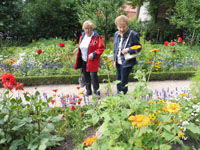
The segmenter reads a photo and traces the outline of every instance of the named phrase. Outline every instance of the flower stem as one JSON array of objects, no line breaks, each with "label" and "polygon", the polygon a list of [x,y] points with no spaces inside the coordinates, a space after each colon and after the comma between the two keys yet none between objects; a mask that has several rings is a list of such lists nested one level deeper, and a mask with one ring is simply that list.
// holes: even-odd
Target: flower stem
[{"label": "flower stem", "polygon": [[139,128],[137,134],[135,134],[135,135],[132,142],[130,147],[129,150],[131,150],[134,143],[139,134],[140,130]]}]

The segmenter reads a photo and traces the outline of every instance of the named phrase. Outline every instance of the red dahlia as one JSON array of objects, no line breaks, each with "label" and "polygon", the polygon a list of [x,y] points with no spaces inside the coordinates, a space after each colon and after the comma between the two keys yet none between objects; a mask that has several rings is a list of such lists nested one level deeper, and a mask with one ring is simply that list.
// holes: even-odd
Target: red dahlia
[{"label": "red dahlia", "polygon": [[5,73],[1,75],[1,80],[3,81],[1,81],[3,84],[3,86],[11,90],[12,90],[14,85],[16,81],[14,76],[10,73]]}]

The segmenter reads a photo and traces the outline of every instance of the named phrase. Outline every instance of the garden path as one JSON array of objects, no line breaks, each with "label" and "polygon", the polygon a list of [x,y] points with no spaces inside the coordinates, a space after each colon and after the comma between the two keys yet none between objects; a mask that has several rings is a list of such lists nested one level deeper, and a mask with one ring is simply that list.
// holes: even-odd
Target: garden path
[{"label": "garden path", "polygon": [[[69,84],[71,85],[66,84],[64,85],[42,85],[38,86],[24,87],[24,91],[28,92],[31,94],[35,93],[36,89],[37,90],[43,95],[43,93],[46,93],[48,97],[55,95],[55,91],[54,93],[52,90],[57,89],[56,96],[57,98],[55,99],[59,99],[59,96],[64,94],[65,95],[69,94],[70,95],[74,94],[77,95],[78,95],[79,92],[84,90],[86,88],[80,88],[78,91],[77,87],[80,85],[76,84]],[[169,80],[165,81],[152,81],[148,87],[149,89],[153,91],[154,95],[159,93],[159,94],[163,96],[163,91],[167,91],[169,93],[173,92],[171,91],[175,91],[178,89],[189,89],[192,82],[193,81],[187,80]],[[103,89],[101,92],[101,93],[103,97],[106,90],[106,87],[104,87],[108,84],[104,83],[103,83],[99,86]],[[133,90],[135,87],[136,82],[131,82],[129,86],[129,91]],[[14,97],[17,97],[18,94],[19,93],[13,90],[13,93],[12,93]],[[114,85],[112,85],[113,93],[116,93],[116,86]],[[4,89],[5,88],[0,88],[0,97],[2,93]],[[58,100],[57,105],[61,105],[60,100]],[[21,94],[20,93],[21,97],[23,92],[21,92],[20,90]],[[155,92],[156,91],[158,92]]]}]

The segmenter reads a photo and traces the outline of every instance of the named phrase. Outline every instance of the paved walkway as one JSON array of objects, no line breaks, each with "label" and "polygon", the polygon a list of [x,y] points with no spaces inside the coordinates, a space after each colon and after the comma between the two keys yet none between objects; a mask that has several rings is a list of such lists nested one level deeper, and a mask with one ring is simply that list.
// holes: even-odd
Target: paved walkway
[{"label": "paved walkway", "polygon": [[[28,92],[31,94],[35,93],[36,89],[37,90],[43,95],[43,93],[46,93],[48,97],[55,95],[55,92],[52,91],[55,89],[57,89],[56,95],[59,97],[61,95],[65,95],[69,94],[70,95],[75,94],[73,95],[78,95],[79,92],[84,90],[86,88],[80,88],[78,91],[77,87],[80,85],[76,84],[72,84],[70,85],[64,84],[66,85],[46,85],[40,86],[24,87],[24,91]],[[168,91],[168,93],[175,90],[185,88],[185,89],[189,89],[191,82],[192,81],[186,80],[168,80],[166,81],[152,81],[148,87],[151,90],[155,93],[154,91],[158,91],[157,93],[159,93],[160,91],[160,96],[162,91]],[[102,88],[101,94],[104,95],[105,91],[106,91],[106,87],[104,87],[108,84],[103,83],[105,84],[100,84],[100,88]],[[136,82],[131,82],[129,87],[129,91],[133,90],[135,87]],[[12,95],[15,97],[19,96],[18,95],[18,91],[17,93],[14,89]],[[116,86],[114,85],[112,85],[113,93],[116,93]],[[0,97],[5,89],[4,88],[0,88]],[[21,94],[23,93],[20,90]]]}]

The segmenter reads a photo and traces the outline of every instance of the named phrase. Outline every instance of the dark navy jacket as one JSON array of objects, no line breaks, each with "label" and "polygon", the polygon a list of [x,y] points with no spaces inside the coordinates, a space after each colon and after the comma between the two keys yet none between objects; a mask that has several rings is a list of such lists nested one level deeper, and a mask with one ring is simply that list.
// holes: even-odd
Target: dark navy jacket
[{"label": "dark navy jacket", "polygon": [[[126,48],[129,48],[129,53],[132,54],[136,53],[135,51],[130,49],[130,47],[134,46],[135,45],[141,45],[139,39],[138,33],[132,30],[131,34],[127,43]],[[119,48],[117,47],[119,47],[120,39],[121,38],[117,31],[116,33],[115,31],[114,40],[114,61],[117,62],[117,56]],[[124,68],[133,66],[134,65],[137,63],[136,60],[136,58],[131,59],[126,61],[123,54],[121,54],[122,64],[122,65]],[[131,30],[129,28],[126,33],[124,35],[122,43],[122,51],[125,48],[125,46],[124,48],[127,39]],[[140,49],[138,50],[136,51],[139,52],[142,50]]]}]

